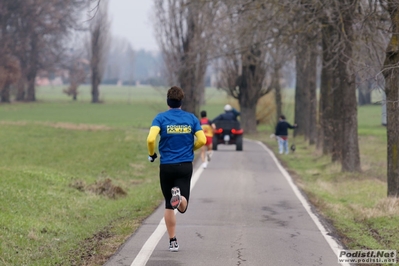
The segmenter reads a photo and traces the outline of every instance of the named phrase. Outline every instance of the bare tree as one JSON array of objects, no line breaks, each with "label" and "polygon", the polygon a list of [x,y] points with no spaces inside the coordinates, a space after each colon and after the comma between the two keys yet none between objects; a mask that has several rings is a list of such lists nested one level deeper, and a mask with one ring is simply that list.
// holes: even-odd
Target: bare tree
[{"label": "bare tree", "polygon": [[78,88],[87,78],[89,70],[89,61],[82,57],[77,54],[73,55],[75,56],[71,56],[70,60],[67,65],[65,65],[66,70],[68,71],[69,79],[69,87],[63,90],[63,92],[69,96],[73,96],[72,97],[73,100],[77,100],[78,90]]},{"label": "bare tree", "polygon": [[169,0],[169,1],[155,0],[155,20],[156,36],[164,57],[167,75],[170,84],[175,84],[183,88],[185,92],[185,99],[182,108],[199,116],[199,109],[202,96],[204,93],[204,81],[211,41],[213,34],[212,28],[215,15],[218,9],[214,1],[209,1]]},{"label": "bare tree", "polygon": [[223,89],[227,91],[229,95],[237,99],[240,105],[241,116],[242,118],[241,122],[244,129],[249,133],[256,132],[257,121],[256,120],[256,108],[259,99],[268,93],[273,89],[278,89],[278,79],[271,84],[271,73],[280,68],[278,60],[273,62],[272,54],[269,50],[277,51],[273,45],[273,38],[275,35],[270,24],[266,27],[262,24],[275,16],[276,12],[270,11],[269,6],[257,9],[258,3],[225,1],[224,9],[220,13],[223,23],[219,22],[220,28],[220,32],[218,40],[219,53],[222,54],[220,67],[219,86]]},{"label": "bare tree", "polygon": [[16,0],[14,1],[6,1],[2,7],[6,7],[10,19],[1,25],[6,27],[3,29],[8,32],[10,36],[10,52],[19,59],[21,68],[21,82],[18,82],[19,91],[17,96],[17,100],[35,101],[35,83],[37,74],[39,70],[48,70],[54,67],[61,57],[64,49],[65,39],[68,35],[71,29],[76,28],[80,9],[87,0],[34,0],[28,1]]},{"label": "bare tree", "polygon": [[105,61],[109,46],[109,34],[110,22],[108,18],[108,0],[102,0],[98,5],[95,16],[91,19],[90,23],[90,56],[91,76],[92,90],[91,88],[92,99],[92,103],[99,103],[100,99],[99,98],[100,95],[99,86],[102,80],[105,69]]},{"label": "bare tree", "polygon": [[58,71],[67,71],[68,76],[68,80],[69,86],[62,91],[67,95],[71,96],[73,100],[77,100],[78,92],[78,88],[82,83],[86,81],[89,75],[90,71],[90,62],[88,58],[87,43],[87,38],[88,34],[87,29],[83,29],[74,33],[69,42],[69,46],[62,59],[58,64]]}]

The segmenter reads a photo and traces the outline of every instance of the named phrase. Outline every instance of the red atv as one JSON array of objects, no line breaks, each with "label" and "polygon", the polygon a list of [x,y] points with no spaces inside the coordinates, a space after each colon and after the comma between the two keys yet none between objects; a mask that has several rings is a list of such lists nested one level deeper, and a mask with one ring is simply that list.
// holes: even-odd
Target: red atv
[{"label": "red atv", "polygon": [[241,129],[240,124],[238,121],[221,120],[215,122],[216,129],[214,131],[213,140],[212,142],[213,150],[217,150],[218,143],[219,144],[232,145],[236,145],[236,151],[242,151],[243,149],[243,129]]}]

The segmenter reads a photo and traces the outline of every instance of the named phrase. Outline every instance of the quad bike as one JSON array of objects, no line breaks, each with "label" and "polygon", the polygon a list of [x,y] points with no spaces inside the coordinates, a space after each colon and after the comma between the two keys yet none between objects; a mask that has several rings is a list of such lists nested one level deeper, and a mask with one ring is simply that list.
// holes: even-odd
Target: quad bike
[{"label": "quad bike", "polygon": [[242,151],[243,149],[243,129],[241,129],[240,125],[241,124],[237,121],[220,120],[215,122],[216,127],[214,131],[213,139],[212,144],[212,148],[213,150],[217,150],[217,146],[220,144],[231,145],[236,145],[236,151]]}]

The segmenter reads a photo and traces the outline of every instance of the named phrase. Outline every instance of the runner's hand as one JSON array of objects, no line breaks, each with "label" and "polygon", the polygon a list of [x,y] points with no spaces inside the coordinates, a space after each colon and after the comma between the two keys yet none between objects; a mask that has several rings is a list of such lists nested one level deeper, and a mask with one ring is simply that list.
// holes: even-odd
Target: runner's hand
[{"label": "runner's hand", "polygon": [[148,157],[148,159],[151,163],[154,162],[157,157],[157,153],[155,153],[151,156],[150,154]]}]

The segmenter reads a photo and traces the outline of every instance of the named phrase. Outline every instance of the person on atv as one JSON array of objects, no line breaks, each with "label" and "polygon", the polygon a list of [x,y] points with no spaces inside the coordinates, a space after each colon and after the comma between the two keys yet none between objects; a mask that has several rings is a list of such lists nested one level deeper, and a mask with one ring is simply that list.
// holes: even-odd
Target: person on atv
[{"label": "person on atv", "polygon": [[218,116],[212,120],[213,125],[216,121],[222,120],[233,121],[237,121],[237,116],[241,115],[240,114],[240,112],[239,112],[230,105],[228,103],[224,108],[225,113],[223,113]]}]

